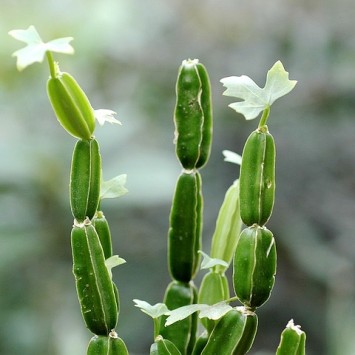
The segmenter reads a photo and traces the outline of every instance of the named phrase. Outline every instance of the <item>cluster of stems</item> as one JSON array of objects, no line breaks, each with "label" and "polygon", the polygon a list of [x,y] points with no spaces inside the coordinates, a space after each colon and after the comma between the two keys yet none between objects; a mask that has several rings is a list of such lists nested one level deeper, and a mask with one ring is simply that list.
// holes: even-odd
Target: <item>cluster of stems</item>
[{"label": "cluster of stems", "polygon": [[115,330],[118,321],[119,307],[119,295],[118,290],[112,279],[111,268],[119,263],[117,255],[113,257],[111,235],[109,225],[101,209],[101,179],[102,175],[100,150],[98,141],[94,138],[95,121],[94,112],[87,97],[73,77],[67,73],[60,72],[59,67],[53,60],[51,53],[47,52],[51,75],[47,85],[48,96],[58,119],[65,130],[77,139],[74,149],[72,158],[70,180],[70,201],[71,209],[74,220],[71,236],[71,241],[73,261],[73,273],[75,277],[77,292],[83,318],[87,328],[95,334],[90,341],[87,350],[87,355],[100,354],[128,354],[126,346]]},{"label": "cluster of stems", "polygon": [[[208,162],[211,149],[213,128],[211,88],[207,69],[196,59],[183,60],[179,70],[176,86],[176,105],[174,114],[176,155],[183,169],[177,181],[170,214],[170,227],[168,233],[168,265],[172,280],[165,291],[164,304],[158,304],[162,311],[156,313],[154,327],[154,342],[150,349],[150,355],[243,355],[249,351],[254,341],[258,325],[258,319],[255,311],[269,299],[275,281],[276,267],[276,249],[274,235],[265,227],[273,211],[275,191],[275,142],[266,125],[270,111],[269,105],[264,110],[257,129],[251,133],[245,144],[241,160],[240,176],[227,191],[218,215],[209,256],[201,252],[203,211],[202,180],[199,170]],[[51,75],[46,86],[49,99],[59,122],[66,131],[77,139],[73,152],[70,179],[70,205],[74,220],[71,236],[73,268],[81,311],[86,326],[93,334],[87,349],[87,355],[128,355],[127,346],[116,332],[120,305],[118,289],[112,280],[111,268],[125,262],[113,253],[109,225],[101,209],[102,189],[102,167],[99,143],[94,137],[95,123],[95,113],[85,93],[71,75],[60,71],[58,64],[54,62],[51,51],[46,50]],[[305,355],[305,333],[290,320],[282,334],[276,355]],[[44,51],[45,44],[38,44],[40,39],[34,28],[30,27],[27,31],[19,30],[12,31],[12,35],[19,40],[30,41]],[[193,280],[199,270],[201,253],[205,256],[208,273],[204,275],[199,290]],[[232,263],[233,269],[233,288],[235,295],[231,297],[225,272]],[[167,319],[175,311],[180,317],[169,325]],[[20,50],[17,55],[27,62],[28,51]],[[152,312],[153,307],[143,301],[135,300],[141,305]],[[242,306],[233,307],[228,304],[238,300]],[[275,80],[270,73],[270,81]],[[290,91],[290,85],[285,91]],[[245,228],[241,231],[244,222]]]},{"label": "cluster of stems", "polygon": [[[272,213],[275,193],[275,144],[266,124],[271,107],[265,109],[256,130],[249,136],[243,150],[240,176],[228,190],[219,212],[212,241],[209,260],[209,272],[203,276],[199,291],[192,280],[199,268],[199,257],[202,234],[203,203],[201,187],[201,179],[198,169],[206,163],[212,140],[212,105],[207,70],[196,60],[187,60],[182,63],[179,72],[176,87],[177,100],[174,116],[176,153],[183,169],[177,181],[170,214],[170,226],[168,236],[168,257],[170,274],[173,280],[168,286],[165,295],[164,302],[168,309],[173,312],[197,306],[227,304],[237,300],[244,306],[230,307],[217,318],[207,316],[199,318],[204,329],[198,336],[198,320],[197,313],[192,313],[167,326],[166,317],[162,317],[159,329],[155,331],[155,342],[151,349],[151,354],[164,354],[163,345],[170,350],[170,354],[195,355],[231,354],[240,355],[246,354],[252,346],[257,332],[258,320],[255,310],[266,302],[270,296],[275,281],[276,267],[276,250],[274,236],[265,226]],[[305,333],[290,323],[282,334],[277,354],[303,355],[305,346]],[[229,284],[225,273],[233,260],[233,287],[235,296],[230,297]],[[244,222],[245,228],[241,231]]]},{"label": "cluster of stems", "polygon": [[[165,291],[164,304],[171,310],[197,303],[198,297],[198,292],[193,280],[199,269],[202,232],[203,199],[202,192],[202,180],[199,170],[207,163],[210,153],[212,138],[212,112],[210,83],[206,69],[198,60],[184,60],[179,70],[176,87],[177,102],[174,115],[176,155],[183,168],[177,182],[170,214],[170,226],[168,234],[168,256],[169,270],[172,280]],[[193,315],[181,321],[168,327],[164,325],[166,317],[162,317],[159,330],[159,335],[173,343],[181,354],[191,354],[195,344],[198,321],[197,315]]]}]

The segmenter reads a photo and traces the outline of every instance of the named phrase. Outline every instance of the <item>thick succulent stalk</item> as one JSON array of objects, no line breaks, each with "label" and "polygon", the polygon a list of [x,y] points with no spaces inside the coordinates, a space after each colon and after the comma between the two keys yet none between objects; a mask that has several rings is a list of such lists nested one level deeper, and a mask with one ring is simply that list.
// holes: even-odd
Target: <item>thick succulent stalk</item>
[{"label": "thick succulent stalk", "polygon": [[304,331],[302,331],[300,326],[294,324],[293,320],[290,320],[287,325],[283,332],[282,331],[280,342],[275,355],[305,355],[305,351],[306,335]]},{"label": "thick succulent stalk", "polygon": [[201,353],[201,355],[209,355],[222,354],[239,355],[246,354],[252,346],[256,333],[258,322],[257,315],[243,307],[235,308],[231,310],[221,318],[213,329],[204,348]]},{"label": "thick succulent stalk", "polygon": [[101,175],[101,157],[99,149],[99,145],[95,138],[88,141],[84,140],[80,140],[75,144],[72,160],[70,179],[70,202],[72,214],[76,221],[82,222],[87,218],[92,219],[96,213],[99,203]]},{"label": "thick succulent stalk", "polygon": [[[255,313],[256,308],[266,302],[269,297],[274,284],[276,269],[276,254],[275,241],[272,233],[263,226],[271,216],[274,200],[275,176],[275,148],[272,136],[269,134],[266,125],[251,134],[246,143],[243,151],[240,177],[227,192],[217,220],[215,233],[212,239],[211,256],[223,260],[226,264],[213,267],[203,280],[202,285],[210,283],[211,292],[204,291],[202,286],[200,292],[199,302],[206,301],[206,294],[211,298],[209,304],[228,299],[230,294],[224,294],[221,279],[233,257],[233,287],[237,297],[244,307],[234,308],[225,315],[216,323],[208,320],[204,324],[209,334],[208,340],[200,354],[211,354],[221,352],[228,354],[246,354],[252,346],[257,329],[257,317]],[[246,224],[247,228],[241,232],[242,221]],[[234,333],[232,337],[223,338],[228,334]]]},{"label": "thick succulent stalk", "polygon": [[243,151],[240,175],[240,211],[242,221],[248,226],[255,224],[261,226],[265,225],[271,216],[274,203],[275,189],[275,145],[273,137],[268,131],[268,126],[263,126],[251,133],[246,142]]},{"label": "thick succulent stalk", "polygon": [[98,336],[96,335],[92,337],[89,343],[87,350],[87,355],[127,355],[129,354],[126,346],[122,339],[119,337],[115,331],[111,331],[108,336]]},{"label": "thick succulent stalk", "polygon": [[[212,239],[210,256],[215,259],[219,259],[222,263],[218,263],[210,268],[209,273],[205,274],[202,280],[199,293],[198,303],[203,304],[212,305],[230,298],[230,294],[228,281],[226,277],[225,272],[231,263],[238,240],[242,222],[240,218],[239,195],[239,180],[236,180],[227,191],[223,202],[220,208],[216,223],[215,230]],[[202,318],[201,322],[210,336],[217,322],[206,318]]]},{"label": "thick succulent stalk", "polygon": [[[189,305],[197,302],[197,289],[192,281],[199,268],[200,256],[198,252],[201,248],[203,204],[201,175],[198,170],[207,163],[210,153],[212,141],[212,116],[211,93],[209,78],[205,67],[196,60],[184,60],[179,70],[176,87],[176,104],[174,116],[176,153],[178,159],[183,169],[177,181],[170,214],[170,226],[168,234],[168,262],[170,274],[173,280],[169,285],[165,293],[164,302],[170,310]],[[160,335],[174,343],[182,355],[190,354],[195,344],[197,327],[197,315],[193,315],[168,327],[164,326],[166,316],[161,319]]]},{"label": "thick succulent stalk", "polygon": [[75,224],[73,228],[71,236],[72,242],[73,266],[73,271],[76,281],[76,286],[82,313],[85,323],[88,329],[95,334],[100,335],[108,335],[117,324],[118,316],[118,307],[115,292],[112,281],[105,263],[104,253],[97,233],[91,222],[87,219],[81,224]]},{"label": "thick succulent stalk", "polygon": [[[275,184],[275,146],[273,138],[268,131],[267,126],[263,125],[250,135],[246,143],[243,151],[240,176],[228,190],[222,205],[217,219],[215,232],[212,239],[211,252],[211,257],[221,260],[225,263],[212,266],[209,273],[204,276],[200,289],[199,303],[214,304],[229,298],[229,290],[223,287],[224,273],[233,259],[233,286],[235,294],[244,307],[240,308],[234,308],[216,322],[208,319],[201,320],[209,335],[206,345],[200,350],[200,354],[212,354],[216,353],[235,354],[246,354],[252,346],[257,329],[257,317],[254,311],[268,300],[275,281],[276,265],[276,250],[274,236],[264,225],[270,218],[274,202]],[[241,232],[242,222],[248,227]],[[234,333],[231,337],[223,338],[228,334]]]},{"label": "thick succulent stalk", "polygon": [[73,272],[76,282],[76,288],[83,318],[87,328],[96,335],[90,341],[87,351],[87,355],[116,354],[128,354],[125,344],[115,331],[118,320],[119,308],[119,296],[117,288],[113,282],[111,273],[106,264],[106,260],[112,256],[112,247],[111,236],[108,223],[102,212],[97,210],[100,204],[101,167],[101,156],[98,142],[93,136],[95,125],[94,112],[86,95],[72,76],[67,73],[61,73],[57,64],[53,62],[52,55],[47,55],[52,73],[48,82],[47,89],[49,98],[59,122],[68,133],[79,139],[75,145],[72,158],[70,181],[70,203],[74,221],[71,237],[71,241],[73,260]]},{"label": "thick succulent stalk", "polygon": [[76,286],[80,305],[83,318],[88,329],[97,336],[90,341],[87,354],[128,354],[125,344],[116,334],[115,330],[118,320],[119,308],[119,296],[117,287],[112,280],[112,276],[105,262],[112,254],[112,244],[110,231],[108,223],[102,211],[97,211],[100,203],[101,157],[99,151],[99,143],[94,139],[80,140],[75,144],[71,169],[70,192],[71,204],[74,220],[74,226],[72,232],[73,271],[76,281]]}]

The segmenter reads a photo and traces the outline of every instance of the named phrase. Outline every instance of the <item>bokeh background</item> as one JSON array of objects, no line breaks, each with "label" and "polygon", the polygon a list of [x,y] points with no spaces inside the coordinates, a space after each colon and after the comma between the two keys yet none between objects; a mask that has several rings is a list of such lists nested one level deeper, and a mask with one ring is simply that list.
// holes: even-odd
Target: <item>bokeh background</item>
[{"label": "bokeh background", "polygon": [[10,29],[24,29],[33,24],[45,40],[67,36],[74,36],[75,56],[57,55],[61,68],[73,74],[85,90],[95,108],[108,108],[117,111],[122,127],[105,126],[96,130],[103,156],[105,180],[126,172],[129,194],[117,200],[105,201],[103,207],[111,226],[115,251],[128,262],[114,271],[114,278],[120,290],[121,310],[118,332],[126,342],[132,355],[148,354],[152,338],[152,321],[133,306],[132,298],[143,299],[151,303],[161,302],[169,277],[166,265],[166,240],[171,199],[180,167],[174,154],[172,117],[175,101],[175,83],[178,67],[183,59],[197,58],[208,67],[213,89],[215,126],[213,151],[209,163],[202,171],[205,202],[204,251],[208,252],[217,214],[226,190],[238,176],[238,167],[223,162],[222,150],[227,149],[241,153],[246,138],[257,125],[255,121],[248,122],[226,106],[233,100],[222,96],[223,88],[219,80],[225,76],[246,74],[263,86],[267,70],[279,59],[298,83],[293,92],[274,104],[268,124],[277,144],[277,197],[273,215],[269,225],[277,240],[279,265],[276,283],[271,299],[259,311],[259,330],[251,354],[273,354],[279,342],[280,333],[291,318],[307,332],[307,355],[355,355],[355,294],[354,281],[355,237],[354,232],[355,202],[355,2],[348,0],[319,0],[225,1],[85,0],[2,0],[0,28],[0,167],[0,355],[70,355],[83,354],[91,335],[83,326],[71,270],[70,233],[72,222],[68,197],[68,179],[72,150],[75,140],[64,132],[56,120],[47,99],[45,88],[48,72],[47,64],[35,64],[19,74],[11,54],[23,45],[7,35]]}]

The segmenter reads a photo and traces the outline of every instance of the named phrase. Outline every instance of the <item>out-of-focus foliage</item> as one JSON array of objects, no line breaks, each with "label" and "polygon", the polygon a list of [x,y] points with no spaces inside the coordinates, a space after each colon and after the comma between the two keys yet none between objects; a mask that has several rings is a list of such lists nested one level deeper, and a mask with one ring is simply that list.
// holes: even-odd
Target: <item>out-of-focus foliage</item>
[{"label": "out-of-focus foliage", "polygon": [[178,67],[183,59],[198,58],[207,66],[212,82],[215,117],[215,138],[210,162],[202,171],[204,184],[205,206],[204,250],[208,250],[218,210],[226,190],[237,176],[237,167],[223,163],[222,150],[227,149],[241,153],[245,139],[254,126],[227,107],[230,100],[222,96],[223,88],[219,81],[222,77],[246,74],[262,85],[267,70],[279,59],[298,83],[293,93],[274,105],[268,122],[277,144],[277,195],[271,226],[277,241],[279,262],[275,288],[268,304],[260,310],[260,324],[252,354],[274,353],[285,324],[291,317],[306,331],[308,354],[350,355],[355,353],[355,284],[354,280],[355,240],[354,232],[355,200],[355,120],[355,25],[354,21],[355,3],[349,0],[307,1],[277,0],[271,2],[227,0],[223,1],[93,0],[79,1],[3,0],[1,4],[0,43],[0,115],[1,119],[0,228],[0,355],[28,354],[84,354],[90,335],[83,326],[71,271],[70,238],[71,220],[68,198],[68,175],[74,139],[64,132],[57,122],[46,97],[45,86],[49,74],[46,65],[37,64],[18,74],[12,54],[20,45],[6,34],[11,29],[24,29],[33,23],[45,41],[58,37],[74,36],[75,56],[56,55],[62,69],[73,74],[86,91],[95,109],[106,108],[114,110],[123,125],[99,127],[97,135],[101,142],[105,179],[127,172],[129,194],[117,200],[104,201],[103,208],[112,230],[115,251],[128,262],[113,273],[120,290],[122,308],[118,333],[126,342],[132,355],[146,354],[152,341],[151,321],[135,308],[131,299],[140,298],[152,303],[161,302],[167,281],[166,240],[169,210],[175,182],[180,169],[174,154],[172,117],[175,99],[175,83]]}]

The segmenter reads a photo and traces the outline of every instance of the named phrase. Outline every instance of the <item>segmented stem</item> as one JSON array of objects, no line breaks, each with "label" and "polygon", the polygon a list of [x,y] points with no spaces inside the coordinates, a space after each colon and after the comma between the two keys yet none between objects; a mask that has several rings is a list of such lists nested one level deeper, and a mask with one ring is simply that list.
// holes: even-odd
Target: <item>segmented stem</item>
[{"label": "segmented stem", "polygon": [[263,111],[262,116],[259,122],[258,129],[259,129],[266,125],[270,112],[270,106],[269,106]]},{"label": "segmented stem", "polygon": [[55,79],[57,76],[57,67],[54,61],[52,53],[49,51],[47,51],[46,54],[48,61],[50,72],[51,78]]}]

